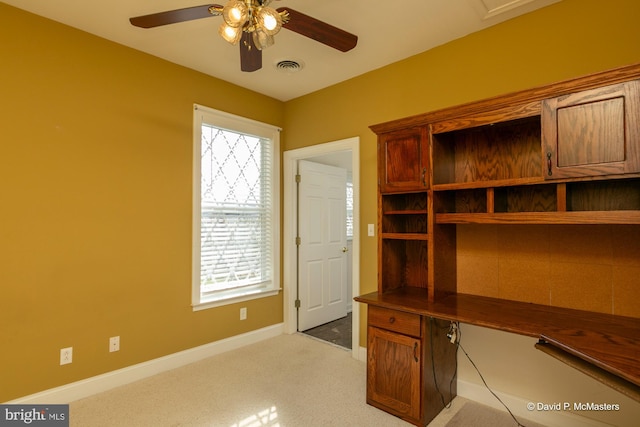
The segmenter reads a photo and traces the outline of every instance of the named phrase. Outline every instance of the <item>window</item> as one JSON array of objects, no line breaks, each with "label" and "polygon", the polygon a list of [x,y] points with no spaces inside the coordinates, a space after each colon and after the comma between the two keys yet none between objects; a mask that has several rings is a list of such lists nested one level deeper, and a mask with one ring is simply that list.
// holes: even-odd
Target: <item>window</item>
[{"label": "window", "polygon": [[278,128],[200,106],[194,105],[193,256],[192,303],[195,310],[260,297],[275,295],[279,290],[279,132]]}]

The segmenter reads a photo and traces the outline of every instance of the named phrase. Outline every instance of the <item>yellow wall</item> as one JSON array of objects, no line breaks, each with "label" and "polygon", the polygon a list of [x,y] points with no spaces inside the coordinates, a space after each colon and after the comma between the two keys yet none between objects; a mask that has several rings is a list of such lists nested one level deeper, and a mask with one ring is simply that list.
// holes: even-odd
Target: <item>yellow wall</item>
[{"label": "yellow wall", "polygon": [[[249,302],[248,323],[239,323],[237,305],[194,313],[189,308],[191,104],[195,102],[283,127],[283,149],[293,149],[359,135],[361,142],[361,226],[376,222],[376,141],[369,125],[640,61],[639,3],[635,0],[566,0],[318,92],[282,103],[0,4],[0,79],[3,83],[0,117],[3,131],[0,160],[0,182],[2,186],[0,242],[1,327],[4,347],[16,350],[0,354],[0,402],[282,321],[282,297]],[[518,356],[522,367],[534,366],[528,375],[514,378],[501,367],[518,365],[508,356],[522,347],[521,337],[471,327],[464,329],[469,351],[505,392],[533,398],[570,399],[572,391],[615,401],[620,396],[584,378],[573,387],[559,387],[577,378],[571,368],[551,366],[554,362],[538,357],[532,348]],[[362,294],[376,289],[376,241],[362,229],[360,278]],[[74,364],[58,367],[58,349],[74,345]],[[103,351],[110,335],[121,335],[123,349],[115,355]],[[479,384],[472,369],[461,360],[459,379]],[[624,413],[640,418],[640,408],[625,402]],[[364,309],[360,345],[365,345]],[[534,375],[547,370],[555,375]]]},{"label": "yellow wall", "polygon": [[[192,105],[197,103],[279,126],[285,124],[283,103],[0,3],[0,335],[2,339],[0,358],[0,402],[5,401],[238,334],[282,322],[282,295],[241,304],[248,308],[248,320],[239,322],[239,305],[193,312],[190,306]],[[59,349],[70,346],[75,350],[72,365],[59,366]],[[108,354],[108,338],[117,335],[121,336],[121,351]]]}]

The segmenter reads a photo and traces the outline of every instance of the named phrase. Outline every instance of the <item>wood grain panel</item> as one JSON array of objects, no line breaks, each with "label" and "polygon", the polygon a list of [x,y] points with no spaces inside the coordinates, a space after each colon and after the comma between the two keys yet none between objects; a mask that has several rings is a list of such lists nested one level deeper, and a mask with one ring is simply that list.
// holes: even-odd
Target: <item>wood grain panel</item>
[{"label": "wood grain panel", "polygon": [[417,337],[421,337],[421,324],[419,315],[375,306],[371,306],[368,310],[368,321],[369,325],[396,332]]},{"label": "wood grain panel", "polygon": [[436,214],[436,223],[443,224],[640,224],[640,212],[636,211],[585,211],[581,212],[529,212],[484,214],[448,213]]},{"label": "wood grain panel", "polygon": [[378,143],[378,174],[380,191],[384,193],[426,190],[429,185],[429,149],[427,127],[401,130],[383,135],[380,135]]},{"label": "wood grain panel", "polygon": [[[558,109],[557,113],[558,133],[558,167],[562,167],[600,163],[619,162],[625,160],[624,133],[624,97],[611,99],[591,104],[581,104]],[[601,124],[599,127],[594,124]]]},{"label": "wood grain panel", "polygon": [[406,238],[408,236],[398,236],[398,239],[382,239],[382,256],[380,268],[381,270],[380,285],[385,289],[393,289],[404,286],[410,286],[423,288],[427,288],[428,284],[428,245],[424,235],[418,235],[415,240],[410,240]]},{"label": "wood grain panel", "polygon": [[500,123],[462,130],[433,136],[434,152],[433,156],[434,170],[434,184],[445,184],[495,181],[541,177],[542,170],[541,151],[540,119],[537,117],[505,123]]},{"label": "wood grain panel", "polygon": [[567,183],[567,210],[578,211],[598,210],[602,211],[625,210],[640,210],[640,180],[634,179],[629,180],[599,181],[572,183]]},{"label": "wood grain panel", "polygon": [[541,185],[537,186],[523,186],[498,188],[495,190],[496,196],[496,203],[495,212],[555,212],[557,208],[556,187],[549,185]]},{"label": "wood grain panel", "polygon": [[551,180],[578,177],[635,173],[640,171],[640,131],[637,124],[640,120],[640,81],[631,81],[614,85],[605,86],[543,100],[542,117],[543,152],[547,163],[544,174],[545,179]]},{"label": "wood grain panel", "polygon": [[420,339],[387,331],[373,327],[369,327],[367,337],[367,403],[415,423],[419,421],[421,413],[421,381],[420,374],[422,361],[420,357],[422,347]]}]

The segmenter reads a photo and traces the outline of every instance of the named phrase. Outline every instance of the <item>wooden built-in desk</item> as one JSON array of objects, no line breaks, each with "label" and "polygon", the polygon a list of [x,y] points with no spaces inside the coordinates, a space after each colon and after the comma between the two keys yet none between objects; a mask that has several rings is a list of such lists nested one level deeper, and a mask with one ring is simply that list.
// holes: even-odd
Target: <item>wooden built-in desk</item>
[{"label": "wooden built-in desk", "polygon": [[463,294],[454,294],[443,297],[433,302],[428,302],[426,289],[406,287],[385,293],[376,292],[356,297],[356,301],[368,304],[445,320],[460,322],[533,337],[540,340],[536,347],[588,374],[640,402],[640,319],[557,307]]}]

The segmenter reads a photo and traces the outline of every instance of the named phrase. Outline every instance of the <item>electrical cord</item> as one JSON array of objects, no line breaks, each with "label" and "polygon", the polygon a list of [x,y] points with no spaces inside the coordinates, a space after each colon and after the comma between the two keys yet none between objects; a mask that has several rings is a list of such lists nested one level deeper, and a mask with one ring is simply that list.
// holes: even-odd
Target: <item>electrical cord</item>
[{"label": "electrical cord", "polygon": [[[430,318],[429,327],[430,348],[431,356],[431,364],[434,384],[437,391],[440,397],[442,404],[444,408],[450,408],[452,404],[452,393],[453,383],[457,376],[457,352],[458,348],[456,346],[455,363],[455,367],[454,372],[449,383],[449,402],[446,404],[444,396],[439,387],[436,376],[435,362],[433,340],[432,326],[435,321],[435,318]],[[444,330],[449,327],[439,328]]]},{"label": "electrical cord", "polygon": [[454,331],[453,333],[455,337],[454,342],[457,348],[461,349],[469,361],[475,369],[480,377],[485,386],[494,397],[502,404],[513,419],[516,423],[518,427],[525,427],[523,424],[522,425],[509,408],[497,395],[488,385],[480,371],[469,355],[462,346],[460,342],[461,340],[461,332],[459,327],[458,322],[451,322],[450,330],[450,334]]}]

